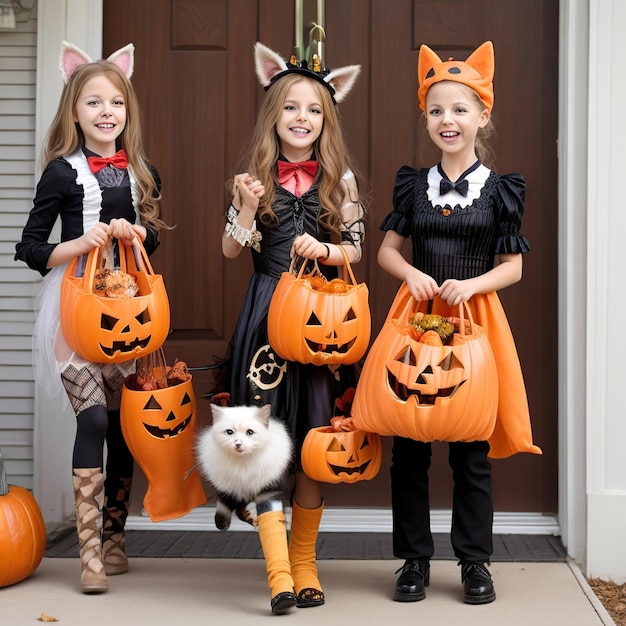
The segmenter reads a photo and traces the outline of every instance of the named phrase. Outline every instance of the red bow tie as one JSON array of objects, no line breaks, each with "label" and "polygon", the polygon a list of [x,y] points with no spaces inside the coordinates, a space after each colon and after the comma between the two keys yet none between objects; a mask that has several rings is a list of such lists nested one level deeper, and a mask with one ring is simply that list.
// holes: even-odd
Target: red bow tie
[{"label": "red bow tie", "polygon": [[313,182],[318,169],[318,162],[314,160],[304,161],[295,163],[279,160],[278,163],[278,174],[279,184],[287,188],[289,187],[289,181],[294,180],[295,184],[293,192],[298,197],[307,190],[305,189],[301,191],[301,182],[309,188]]},{"label": "red bow tie", "polygon": [[88,157],[88,163],[91,170],[94,174],[98,172],[110,164],[119,169],[124,169],[128,167],[128,160],[125,151],[122,149],[111,157],[104,157],[92,156]]}]

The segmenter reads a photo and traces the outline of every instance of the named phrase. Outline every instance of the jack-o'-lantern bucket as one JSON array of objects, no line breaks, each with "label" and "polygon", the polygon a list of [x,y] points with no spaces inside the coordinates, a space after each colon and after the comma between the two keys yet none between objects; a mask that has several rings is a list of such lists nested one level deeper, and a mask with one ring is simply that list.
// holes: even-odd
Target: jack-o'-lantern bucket
[{"label": "jack-o'-lantern bucket", "polygon": [[[459,317],[428,316],[427,321],[415,313],[418,306],[404,283],[395,298],[383,327],[371,347],[360,374],[352,408],[352,417],[357,428],[385,435],[396,435],[422,441],[472,441],[489,439],[495,427],[498,403],[498,376],[494,357],[487,337],[483,329],[474,322],[470,309],[466,304],[459,307]],[[446,344],[441,340],[445,330]]]},{"label": "jack-o'-lantern bucket", "polygon": [[181,517],[207,500],[194,455],[197,416],[196,403],[191,376],[183,362],[176,362],[172,368],[162,365],[145,367],[144,359],[139,359],[137,372],[127,378],[122,390],[121,407],[121,424],[124,438],[134,458],[147,478],[148,486],[143,503],[144,508],[153,522]]},{"label": "jack-o'-lantern bucket", "polygon": [[308,477],[319,482],[336,483],[352,483],[372,479],[377,475],[381,465],[382,451],[381,437],[377,434],[355,429],[352,419],[339,417],[331,419],[331,425],[312,429],[308,431],[302,446],[301,461],[303,470]]},{"label": "jack-o'-lantern bucket", "polygon": [[94,363],[121,363],[153,352],[161,347],[169,333],[170,317],[169,302],[162,276],[154,273],[143,245],[137,240],[132,246],[118,245],[119,259],[114,262],[99,248],[94,249],[86,255],[73,259],[68,265],[61,284],[60,307],[61,326],[67,344],[81,357]]},{"label": "jack-o'-lantern bucket", "polygon": [[302,263],[297,276],[290,271],[282,274],[276,287],[268,311],[268,337],[270,345],[279,356],[286,360],[315,365],[346,364],[356,363],[365,353],[369,344],[371,329],[371,316],[369,306],[369,292],[365,283],[357,283],[344,248],[338,245],[344,257],[344,277],[327,281],[317,266],[309,275],[304,273],[306,262]]}]

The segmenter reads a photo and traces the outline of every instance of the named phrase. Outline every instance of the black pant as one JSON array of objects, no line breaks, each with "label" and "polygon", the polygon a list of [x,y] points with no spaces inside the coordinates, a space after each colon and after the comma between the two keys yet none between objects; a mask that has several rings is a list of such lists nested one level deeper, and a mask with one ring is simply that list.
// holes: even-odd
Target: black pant
[{"label": "black pant", "polygon": [[[485,440],[468,443],[455,442],[449,444],[449,461],[454,480],[451,540],[456,557],[461,560],[488,561],[493,551],[492,540],[493,509],[491,465],[487,458],[489,444]],[[435,551],[430,526],[429,483],[428,472],[431,462],[432,449],[431,444],[395,436],[392,452],[391,478],[393,521],[393,550],[396,557],[406,559],[430,559]]]}]

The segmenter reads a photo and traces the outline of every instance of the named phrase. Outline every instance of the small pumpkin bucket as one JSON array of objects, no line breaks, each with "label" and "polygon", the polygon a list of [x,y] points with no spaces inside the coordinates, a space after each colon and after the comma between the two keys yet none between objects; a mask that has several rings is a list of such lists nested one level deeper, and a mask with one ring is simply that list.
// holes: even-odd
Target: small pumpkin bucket
[{"label": "small pumpkin bucket", "polygon": [[301,454],[302,469],[308,477],[319,482],[334,483],[352,483],[372,479],[377,475],[381,465],[382,453],[381,437],[377,434],[355,429],[352,418],[335,417],[331,421],[331,425],[310,429],[303,443]]},{"label": "small pumpkin bucket", "polygon": [[121,363],[153,352],[162,346],[169,332],[170,320],[169,302],[162,276],[155,274],[142,244],[137,240],[131,247],[119,243],[119,277],[133,277],[138,291],[133,297],[108,297],[95,293],[97,272],[106,268],[106,259],[101,248],[96,248],[87,254],[72,260],[68,265],[61,284],[60,315],[63,334],[68,345],[82,358],[94,363]]},{"label": "small pumpkin bucket", "polygon": [[365,283],[357,283],[345,250],[339,245],[344,258],[344,277],[328,281],[315,263],[315,269],[309,274],[303,274],[307,263],[303,262],[297,275],[285,271],[279,280],[271,300],[268,313],[268,337],[270,345],[279,356],[286,360],[315,365],[346,364],[356,363],[365,353],[369,344],[371,329],[371,317],[368,300],[369,292]]},{"label": "small pumpkin bucket", "polygon": [[404,282],[396,296],[381,330],[371,347],[360,374],[352,408],[352,415],[356,427],[384,435],[396,435],[422,441],[465,441],[488,440],[494,431],[498,405],[498,376],[494,357],[484,329],[475,323],[467,303],[459,307],[458,330],[448,345],[424,343],[415,338],[414,327],[411,322],[419,305],[412,296]]}]

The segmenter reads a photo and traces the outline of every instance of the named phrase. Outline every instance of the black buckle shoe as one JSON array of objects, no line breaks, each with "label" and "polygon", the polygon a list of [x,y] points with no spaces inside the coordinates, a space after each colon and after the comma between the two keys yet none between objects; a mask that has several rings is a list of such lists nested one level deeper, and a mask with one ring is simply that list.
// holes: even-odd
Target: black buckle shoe
[{"label": "black buckle shoe", "polygon": [[297,604],[297,599],[295,593],[291,592],[283,592],[279,593],[271,599],[271,611],[275,614],[282,614],[288,611]]},{"label": "black buckle shoe", "polygon": [[401,572],[395,586],[393,600],[400,602],[415,602],[425,599],[425,587],[429,585],[429,581],[430,567],[428,558],[419,560],[406,560],[405,564],[394,573]]},{"label": "black buckle shoe", "polygon": [[461,574],[464,587],[464,602],[472,605],[486,604],[494,601],[496,596],[491,576],[484,563],[472,561],[461,561]]}]

